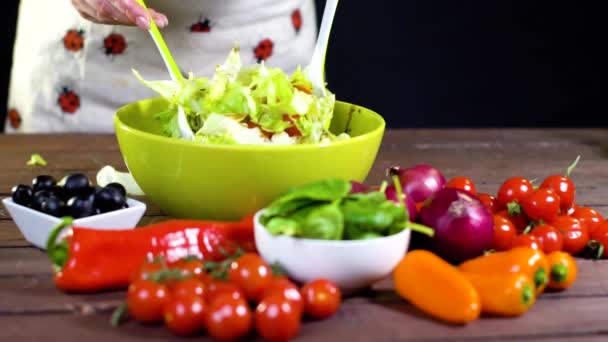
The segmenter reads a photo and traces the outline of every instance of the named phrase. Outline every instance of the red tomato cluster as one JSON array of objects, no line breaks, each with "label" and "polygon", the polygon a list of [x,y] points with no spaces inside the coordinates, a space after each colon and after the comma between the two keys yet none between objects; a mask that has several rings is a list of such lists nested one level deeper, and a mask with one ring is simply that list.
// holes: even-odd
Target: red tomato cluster
[{"label": "red tomato cluster", "polygon": [[608,222],[596,209],[575,204],[576,186],[569,176],[559,175],[550,175],[544,179],[540,185],[536,186],[528,179],[521,177],[512,177],[505,180],[498,189],[496,196],[486,193],[477,193],[473,181],[466,177],[456,177],[448,181],[446,186],[467,191],[477,196],[494,215],[494,249],[498,251],[508,250],[517,246],[527,246],[549,253],[556,251],[563,251],[573,255],[581,255],[584,251],[593,253],[597,257],[608,257]]},{"label": "red tomato cluster", "polygon": [[[273,274],[272,268],[257,254],[248,253],[222,262],[205,263],[197,259],[183,259],[171,265],[167,265],[159,261],[147,262],[142,265],[140,272],[134,275],[127,294],[126,306],[129,316],[135,320],[144,323],[164,322],[165,326],[177,336],[190,336],[205,332],[211,337],[218,340],[234,340],[248,335],[254,331],[266,341],[286,341],[295,337],[298,333],[304,316],[314,319],[324,319],[333,315],[339,308],[341,301],[341,292],[337,286],[325,279],[314,280],[300,288],[285,276]],[[213,273],[222,270],[223,263],[223,273]]]}]

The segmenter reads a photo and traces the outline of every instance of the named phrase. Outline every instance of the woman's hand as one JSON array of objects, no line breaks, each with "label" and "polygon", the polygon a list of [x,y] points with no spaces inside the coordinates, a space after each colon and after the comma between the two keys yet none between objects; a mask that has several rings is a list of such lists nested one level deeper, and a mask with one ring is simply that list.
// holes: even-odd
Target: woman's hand
[{"label": "woman's hand", "polygon": [[[135,25],[146,30],[150,28],[150,23],[148,14],[145,9],[138,4],[135,0],[71,0],[73,5],[82,17],[93,22],[97,23],[115,25]],[[161,28],[168,24],[168,19],[164,14],[157,12],[153,9],[149,9],[150,14],[157,26]]]}]

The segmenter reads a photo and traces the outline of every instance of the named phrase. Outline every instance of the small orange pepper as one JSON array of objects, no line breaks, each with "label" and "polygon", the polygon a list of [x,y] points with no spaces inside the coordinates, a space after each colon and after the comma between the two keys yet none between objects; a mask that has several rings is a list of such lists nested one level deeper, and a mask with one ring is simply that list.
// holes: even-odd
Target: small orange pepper
[{"label": "small orange pepper", "polygon": [[556,251],[547,255],[550,269],[550,277],[548,287],[551,289],[557,289],[561,290],[570,287],[577,277],[577,266],[573,257],[568,253],[560,251]]},{"label": "small orange pepper", "polygon": [[481,298],[469,280],[458,269],[431,252],[424,250],[416,250],[407,253],[394,270],[393,275],[396,292],[403,298],[422,311],[438,319],[449,322],[462,324],[477,319],[481,312]]},{"label": "small orange pepper", "polygon": [[536,290],[535,292],[537,296],[543,292],[549,281],[549,264],[546,256],[542,251],[527,247],[516,247],[508,251],[498,252],[485,255],[466,261],[458,266],[461,271],[484,274],[522,273],[531,278],[534,282]]},{"label": "small orange pepper", "polygon": [[536,300],[535,290],[535,286],[533,282],[527,275],[520,273],[490,274],[481,274],[477,273],[463,272],[476,289],[481,298],[481,309],[483,313],[505,316],[518,316],[528,311],[534,304]]}]

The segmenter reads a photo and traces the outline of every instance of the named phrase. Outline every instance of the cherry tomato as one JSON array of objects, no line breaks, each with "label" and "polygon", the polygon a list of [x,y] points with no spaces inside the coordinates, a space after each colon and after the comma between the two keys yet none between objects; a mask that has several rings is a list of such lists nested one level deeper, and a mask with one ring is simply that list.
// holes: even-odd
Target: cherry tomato
[{"label": "cherry tomato", "polygon": [[553,190],[544,188],[539,188],[530,195],[525,198],[522,203],[522,208],[524,212],[530,219],[538,221],[550,222],[558,215],[560,207],[560,200],[556,193]]},{"label": "cherry tomato", "polygon": [[583,224],[587,226],[589,233],[591,233],[605,220],[603,216],[598,212],[594,209],[590,207],[582,207],[578,206],[574,211],[570,216],[571,216],[577,219]]},{"label": "cherry tomato", "polygon": [[308,316],[317,319],[324,319],[333,315],[339,308],[341,301],[341,291],[335,284],[325,279],[317,279],[305,284],[301,289],[301,294],[303,299],[304,311]]},{"label": "cherry tomato", "polygon": [[[597,247],[598,248],[602,246],[603,251],[600,255],[596,255],[596,258],[604,258],[608,257],[608,221],[604,221],[596,228],[590,236],[594,243],[594,244],[598,244]],[[598,249],[598,254],[600,252]]]},{"label": "cherry tomato", "polygon": [[203,229],[200,243],[204,261],[205,260],[212,261],[220,261],[226,259],[226,254],[233,255],[236,251],[238,247],[235,242],[230,240],[225,232],[218,227],[209,227],[204,230]]},{"label": "cherry tomato", "polygon": [[445,187],[447,188],[451,188],[463,190],[475,195],[477,194],[476,188],[473,182],[470,178],[466,177],[459,176],[451,179],[447,182]]},{"label": "cherry tomato", "polygon": [[182,274],[186,276],[191,275],[198,277],[202,277],[203,273],[205,273],[203,262],[201,260],[194,258],[183,258],[169,265],[170,268],[175,268],[183,271]]},{"label": "cherry tomato", "polygon": [[563,239],[563,251],[575,255],[584,250],[589,240],[589,232],[586,225],[582,224],[578,219],[570,216],[560,215],[553,220],[551,224],[562,233]]},{"label": "cherry tomato", "polygon": [[247,299],[242,289],[236,285],[232,283],[227,282],[218,280],[214,280],[206,285],[204,296],[205,300],[209,303],[211,303],[217,298],[225,294],[230,296],[235,299]]},{"label": "cherry tomato", "polygon": [[489,194],[485,193],[479,193],[477,196],[482,202],[490,211],[490,212],[494,214],[497,212],[497,208],[496,199],[495,197]]},{"label": "cherry tomato", "polygon": [[293,306],[301,312],[303,308],[303,302],[302,297],[300,291],[296,285],[285,277],[275,277],[271,282],[264,292],[261,298],[265,298],[269,296],[277,294],[281,295],[286,298],[291,302]]},{"label": "cherry tomato", "polygon": [[529,234],[519,234],[514,238],[513,243],[513,248],[516,247],[528,247],[533,249],[542,251],[543,249],[542,245],[538,239],[538,238]]},{"label": "cherry tomato", "polygon": [[206,305],[202,298],[195,296],[181,296],[179,297],[172,297],[166,304],[163,311],[164,321],[169,330],[175,334],[181,336],[191,336],[204,328],[206,309]]},{"label": "cherry tomato", "polygon": [[252,253],[248,253],[241,256],[231,263],[228,275],[229,281],[235,284],[244,290],[247,298],[258,302],[266,287],[268,287],[272,280],[272,271],[263,259],[259,255]]},{"label": "cherry tomato", "polygon": [[547,188],[552,190],[559,196],[560,200],[560,208],[562,212],[566,212],[570,208],[571,208],[574,202],[575,194],[576,189],[574,183],[567,177],[560,175],[550,175],[541,183],[540,188]]},{"label": "cherry tomato", "polygon": [[280,342],[287,341],[295,337],[299,331],[301,323],[301,311],[290,300],[279,293],[276,293],[264,298],[257,306],[255,313],[255,327],[257,332],[265,341],[272,342]]},{"label": "cherry tomato", "polygon": [[507,210],[503,210],[496,213],[496,215],[504,217],[508,219],[513,225],[518,232],[523,232],[526,228],[528,226],[529,222],[528,218],[525,215],[521,214],[516,214],[510,215]]},{"label": "cherry tomato", "polygon": [[181,280],[174,283],[169,287],[170,293],[172,297],[181,297],[179,296],[188,297],[195,297],[204,298],[205,292],[205,285],[201,281],[196,278],[186,278],[188,279]]},{"label": "cherry tomato", "polygon": [[219,295],[208,307],[206,318],[206,325],[209,336],[219,340],[235,340],[246,335],[250,332],[252,325],[252,314],[247,302],[243,298],[237,299],[227,294]]},{"label": "cherry tomato", "polygon": [[493,215],[494,223],[494,249],[497,251],[505,251],[511,249],[512,247],[513,240],[517,234],[517,231],[514,226],[512,222],[503,216],[497,215]]},{"label": "cherry tomato", "polygon": [[581,208],[578,205],[574,204],[573,203],[572,207],[567,210],[566,214],[569,216],[570,216],[577,210],[575,209]]},{"label": "cherry tomato", "polygon": [[165,285],[147,280],[138,280],[130,284],[127,295],[127,305],[129,314],[136,320],[142,322],[157,322],[163,320],[163,308],[167,301],[169,296],[169,293]]},{"label": "cherry tomato", "polygon": [[142,265],[139,270],[135,272],[131,278],[131,282],[135,282],[137,280],[148,280],[151,273],[152,274],[161,271],[164,267],[162,263],[158,260],[151,261],[145,261]]},{"label": "cherry tomato", "polygon": [[541,224],[533,228],[530,234],[536,237],[539,241],[542,246],[543,251],[547,254],[556,251],[561,251],[563,247],[563,238],[562,234],[559,230],[552,226],[545,224]]},{"label": "cherry tomato", "polygon": [[533,192],[533,186],[529,180],[521,177],[512,177],[503,182],[498,191],[496,200],[499,209],[501,210],[506,208],[507,204],[513,201],[516,201],[520,203],[529,195]]}]

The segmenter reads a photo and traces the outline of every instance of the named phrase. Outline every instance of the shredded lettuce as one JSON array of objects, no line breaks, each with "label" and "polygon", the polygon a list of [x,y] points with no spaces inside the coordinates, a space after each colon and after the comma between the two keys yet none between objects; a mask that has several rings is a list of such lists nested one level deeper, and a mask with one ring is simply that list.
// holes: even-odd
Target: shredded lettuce
[{"label": "shredded lettuce", "polygon": [[[338,138],[328,131],[333,114],[336,96],[327,90],[325,96],[317,97],[313,95],[311,82],[299,67],[290,77],[279,68],[268,67],[262,63],[244,67],[241,61],[238,47],[234,47],[223,64],[217,66],[214,74],[211,78],[190,76],[179,81],[147,81],[137,71],[132,70],[142,84],[169,101],[170,105],[165,111],[156,115],[166,136],[177,138],[181,136],[177,121],[177,106],[183,106],[189,124],[195,134],[196,141],[203,143],[218,144],[286,144],[330,142]],[[346,138],[341,134],[340,139]]]}]

